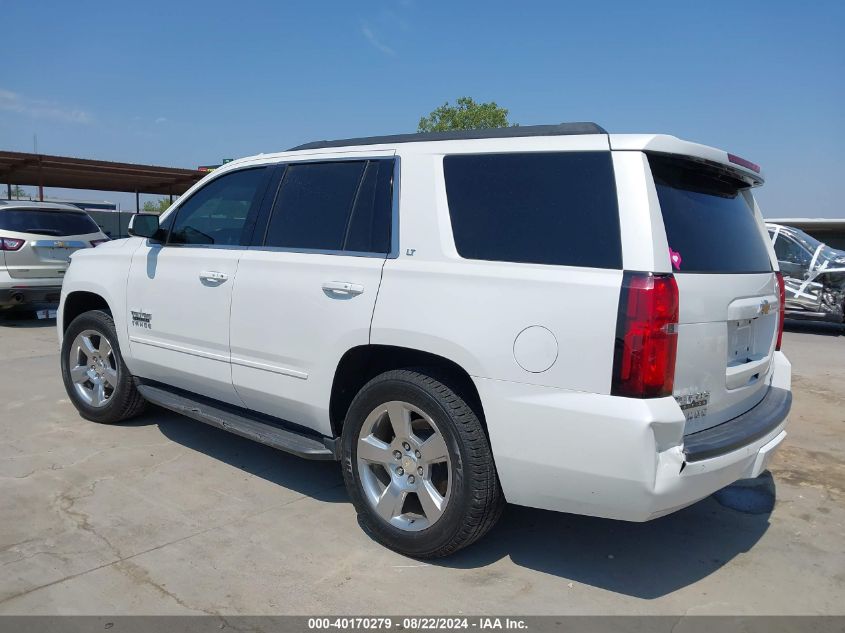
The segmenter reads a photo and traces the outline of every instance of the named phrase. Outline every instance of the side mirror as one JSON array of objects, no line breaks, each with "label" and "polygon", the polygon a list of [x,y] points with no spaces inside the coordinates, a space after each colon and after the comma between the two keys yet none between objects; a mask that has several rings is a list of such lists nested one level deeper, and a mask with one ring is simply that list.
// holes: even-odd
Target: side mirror
[{"label": "side mirror", "polygon": [[157,240],[160,239],[160,229],[159,218],[158,214],[141,213],[133,215],[130,219],[127,231],[130,236],[141,237]]}]

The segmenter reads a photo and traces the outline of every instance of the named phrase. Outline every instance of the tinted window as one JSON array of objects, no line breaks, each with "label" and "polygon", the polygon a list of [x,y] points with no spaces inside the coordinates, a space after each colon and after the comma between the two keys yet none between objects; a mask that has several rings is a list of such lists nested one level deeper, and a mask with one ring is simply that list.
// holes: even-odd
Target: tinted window
[{"label": "tinted window", "polygon": [[86,213],[60,210],[32,209],[0,209],[0,229],[10,231],[52,236],[66,236],[90,234],[100,231],[99,227]]},{"label": "tinted window", "polygon": [[340,250],[343,244],[348,220],[365,165],[362,161],[297,164],[287,167],[280,186],[268,229],[266,245],[270,246],[326,250]]},{"label": "tinted window", "polygon": [[533,153],[447,156],[444,160],[445,181],[455,245],[461,257],[474,259],[621,269],[621,248],[614,176],[609,152],[568,152],[564,153]]},{"label": "tinted window", "polygon": [[255,168],[233,172],[215,179],[196,192],[177,209],[168,243],[177,244],[240,245],[249,212],[253,205],[261,202],[256,200],[265,175],[265,168]]},{"label": "tinted window", "polygon": [[288,166],[281,182],[268,228],[265,245],[310,250],[320,250],[388,253],[390,241],[392,160],[372,161],[340,161],[321,163],[292,164]]},{"label": "tinted window", "polygon": [[394,160],[379,160],[368,162],[355,202],[344,245],[344,250],[355,252],[390,253],[391,236],[392,202],[392,184]]},{"label": "tinted window", "polygon": [[650,155],[649,160],[654,178],[670,249],[680,254],[680,267],[674,272],[729,273],[768,272],[772,270],[765,242],[765,235],[760,229],[752,208],[742,194],[747,185],[733,179],[723,171],[690,161]]}]

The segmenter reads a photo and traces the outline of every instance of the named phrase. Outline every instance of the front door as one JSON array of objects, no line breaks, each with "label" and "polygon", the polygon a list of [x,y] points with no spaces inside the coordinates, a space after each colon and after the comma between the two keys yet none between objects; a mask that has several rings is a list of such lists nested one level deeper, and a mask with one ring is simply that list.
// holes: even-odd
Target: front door
[{"label": "front door", "polygon": [[127,315],[133,374],[237,405],[242,405],[232,386],[229,347],[229,317],[235,276],[244,245],[252,234],[253,221],[261,202],[269,170],[263,167],[228,172],[211,181],[182,202],[165,223],[169,230],[164,245],[148,241],[134,253],[130,271],[127,290]]}]

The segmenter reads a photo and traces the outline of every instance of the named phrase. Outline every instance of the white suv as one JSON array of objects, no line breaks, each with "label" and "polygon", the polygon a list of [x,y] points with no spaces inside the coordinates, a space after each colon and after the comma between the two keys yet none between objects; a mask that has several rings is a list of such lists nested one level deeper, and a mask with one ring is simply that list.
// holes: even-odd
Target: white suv
[{"label": "white suv", "polygon": [[85,211],[71,205],[39,202],[0,200],[0,310],[45,302],[54,304],[59,301],[61,285],[71,255],[78,250],[93,247],[109,239]]},{"label": "white suv", "polygon": [[615,135],[587,123],[320,142],[231,162],[203,179],[162,216],[134,215],[129,237],[74,256],[64,284],[58,322],[64,383],[83,418],[114,423],[138,414],[146,401],[306,458],[341,461],[348,491],[364,527],[386,546],[415,557],[444,556],[478,539],[492,527],[505,503],[635,521],[647,520],[687,506],[736,480],[759,475],[782,440],[791,400],[790,364],[780,350],[784,292],[776,260],[751,188],[763,182],[758,166],[723,151],[661,135]]}]

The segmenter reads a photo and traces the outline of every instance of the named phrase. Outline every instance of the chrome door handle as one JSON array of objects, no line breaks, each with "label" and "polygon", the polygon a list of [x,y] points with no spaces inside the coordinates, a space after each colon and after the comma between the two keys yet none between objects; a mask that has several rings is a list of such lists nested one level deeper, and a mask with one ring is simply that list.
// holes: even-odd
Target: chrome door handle
[{"label": "chrome door handle", "polygon": [[199,273],[199,278],[204,281],[217,282],[221,283],[226,281],[229,277],[229,275],[225,273],[214,271],[203,271]]},{"label": "chrome door handle", "polygon": [[328,293],[335,293],[341,295],[346,295],[351,296],[363,294],[364,290],[363,285],[347,282],[331,281],[322,283],[322,289]]}]

